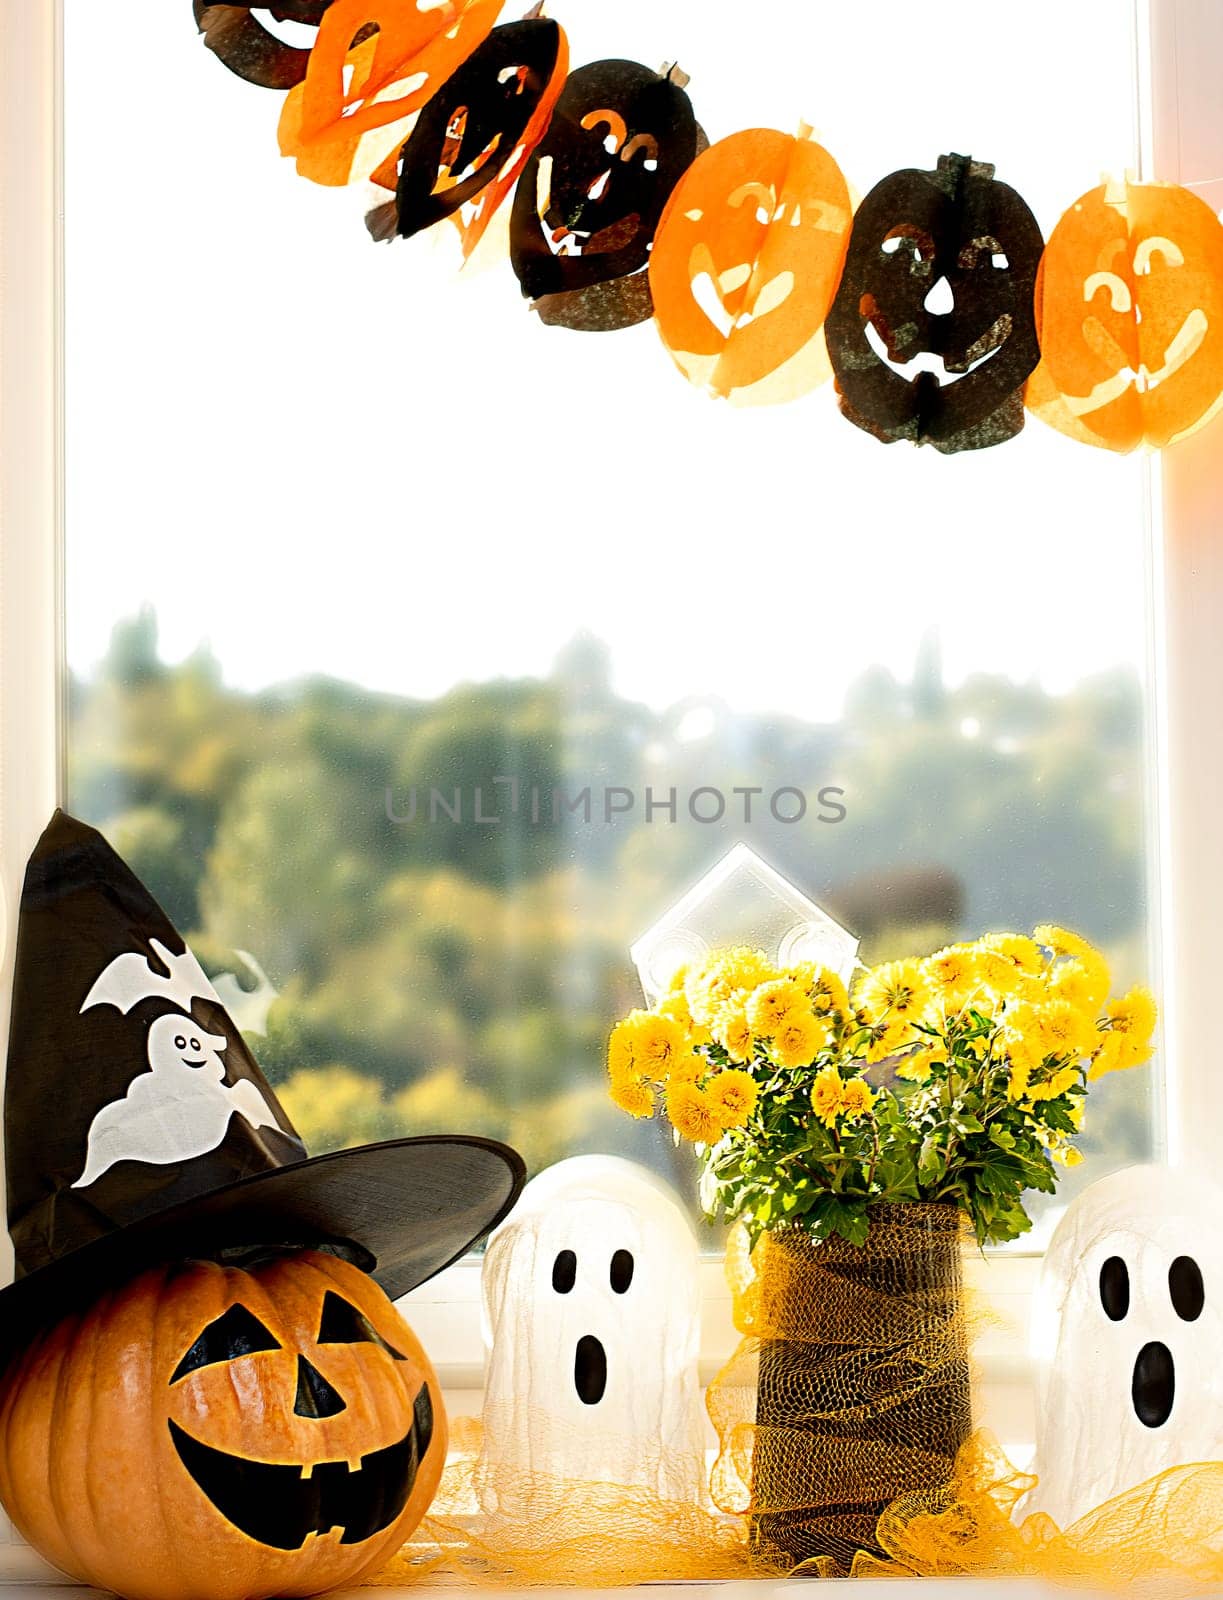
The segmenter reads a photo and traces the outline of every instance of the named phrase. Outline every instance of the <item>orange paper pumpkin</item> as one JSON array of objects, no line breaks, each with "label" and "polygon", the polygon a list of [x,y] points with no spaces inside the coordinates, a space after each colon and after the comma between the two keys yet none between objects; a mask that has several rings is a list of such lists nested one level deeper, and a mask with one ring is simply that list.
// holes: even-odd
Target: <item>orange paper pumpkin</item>
[{"label": "orange paper pumpkin", "polygon": [[278,128],[281,152],[296,159],[298,173],[322,185],[339,186],[367,177],[404,141],[406,124],[491,32],[504,0],[343,0],[333,0],[320,26],[304,81],[288,93]]},{"label": "orange paper pumpkin", "polygon": [[240,1600],[309,1594],[357,1582],[387,1561],[420,1519],[436,1491],[448,1443],[436,1377],[413,1334],[372,1279],[344,1260],[314,1252],[276,1252],[238,1266],[199,1262],[153,1269],[40,1335],[7,1372],[0,1397],[0,1496],[21,1533],[54,1564],[77,1579],[137,1600]]},{"label": "orange paper pumpkin", "polygon": [[650,264],[650,281],[660,334],[685,376],[720,396],[756,402],[788,400],[818,384],[829,372],[821,330],[838,285],[852,223],[852,206],[846,181],[834,159],[804,129],[794,138],[772,130],[757,129],[737,133],[706,150],[681,179],[662,217]]},{"label": "orange paper pumpkin", "polygon": [[1223,227],[1208,204],[1176,185],[1123,183],[1105,185],[1083,196],[1060,220],[1047,244],[1037,285],[1036,302],[1042,358],[1028,385],[1027,404],[1042,420],[1081,441],[1125,452],[1143,443],[1159,448],[1199,428],[1223,402]]}]

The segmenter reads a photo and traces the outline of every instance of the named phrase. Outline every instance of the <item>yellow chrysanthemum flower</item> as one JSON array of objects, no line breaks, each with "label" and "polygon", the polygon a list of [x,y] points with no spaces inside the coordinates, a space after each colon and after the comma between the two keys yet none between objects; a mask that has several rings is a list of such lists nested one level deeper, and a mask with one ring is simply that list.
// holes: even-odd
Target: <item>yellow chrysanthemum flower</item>
[{"label": "yellow chrysanthemum flower", "polygon": [[721,1006],[736,995],[753,989],[777,975],[761,952],[744,947],[736,947],[714,955],[688,975],[684,990],[693,1018],[700,1025],[711,1026],[714,1016]]},{"label": "yellow chrysanthemum flower", "polygon": [[748,1018],[747,1008],[742,998],[737,997],[724,1003],[715,1014],[711,1030],[713,1039],[724,1048],[733,1061],[743,1064],[751,1059],[754,1048],[753,1030]]},{"label": "yellow chrysanthemum flower", "polygon": [[849,1012],[849,999],[845,985],[836,973],[814,963],[808,962],[797,964],[785,970],[782,976],[792,980],[799,985],[817,1016],[826,1016],[834,1012],[844,1016]]},{"label": "yellow chrysanthemum flower", "polygon": [[791,1014],[810,1012],[812,1008],[802,988],[794,980],[782,978],[767,982],[756,988],[747,1002],[747,1016],[753,1031],[763,1038],[774,1038]]},{"label": "yellow chrysanthemum flower", "polygon": [[728,1069],[716,1075],[705,1090],[709,1107],[723,1130],[745,1127],[755,1107],[758,1097],[758,1088],[750,1073],[734,1069]]},{"label": "yellow chrysanthemum flower", "polygon": [[695,1050],[688,1050],[677,1055],[670,1064],[667,1076],[667,1084],[696,1082],[709,1071],[709,1062]]},{"label": "yellow chrysanthemum flower", "polygon": [[1104,963],[1104,958],[1097,949],[1081,936],[1056,925],[1047,924],[1038,926],[1032,935],[1036,943],[1050,951],[1057,957],[1066,957],[1081,960],[1087,964]]},{"label": "yellow chrysanthemum flower", "polygon": [[991,933],[982,937],[978,942],[981,951],[1003,959],[1018,973],[1028,976],[1039,975],[1043,965],[1040,947],[1035,939],[1011,933]]},{"label": "yellow chrysanthemum flower", "polygon": [[633,1057],[633,1044],[634,1030],[625,1020],[615,1026],[609,1040],[607,1062],[609,1076],[614,1083],[640,1079],[641,1075]]},{"label": "yellow chrysanthemum flower", "polygon": [[834,1125],[841,1111],[844,1083],[837,1069],[830,1065],[821,1070],[817,1075],[811,1091],[811,1103],[813,1112],[817,1119],[830,1129]]},{"label": "yellow chrysanthemum flower", "polygon": [[646,1119],[653,1115],[655,1107],[654,1093],[649,1085],[639,1080],[629,1080],[613,1080],[609,1091],[611,1100],[620,1109],[636,1119]]},{"label": "yellow chrysanthemum flower", "polygon": [[978,991],[980,984],[977,952],[970,945],[959,944],[946,947],[928,958],[924,965],[935,1003],[946,1014],[957,1014]]},{"label": "yellow chrysanthemum flower", "polygon": [[855,992],[855,1003],[872,1022],[885,1018],[915,1018],[924,1011],[931,999],[931,986],[923,962],[911,958],[885,964],[869,970],[860,981]]},{"label": "yellow chrysanthemum flower", "polygon": [[1081,1164],[1084,1158],[1082,1152],[1072,1145],[1063,1145],[1052,1151],[1054,1161],[1066,1168],[1073,1168]]},{"label": "yellow chrysanthemum flower", "polygon": [[859,1077],[853,1077],[845,1083],[841,1098],[841,1112],[850,1120],[858,1120],[869,1113],[873,1106],[875,1097],[872,1090],[865,1080]]},{"label": "yellow chrysanthemum flower", "polygon": [[913,1082],[922,1083],[928,1082],[934,1069],[946,1065],[946,1055],[941,1046],[922,1049],[907,1057],[896,1066],[897,1077]]},{"label": "yellow chrysanthemum flower", "polygon": [[713,1144],[719,1139],[722,1129],[706,1094],[693,1084],[675,1083],[668,1088],[665,1101],[667,1116],[682,1138],[697,1144]]},{"label": "yellow chrysanthemum flower", "polygon": [[1108,1028],[1096,1050],[1088,1076],[1094,1080],[1112,1071],[1127,1070],[1148,1060],[1152,1053],[1152,1037],[1158,1018],[1158,1008],[1149,990],[1140,987],[1108,1005],[1106,1012]]},{"label": "yellow chrysanthemum flower", "polygon": [[871,1029],[865,1052],[865,1058],[868,1063],[874,1064],[919,1041],[921,1036],[915,1033],[909,1021],[903,1017],[885,1019],[875,1024]]},{"label": "yellow chrysanthemum flower", "polygon": [[[672,1060],[688,1048],[687,1031],[671,1018],[636,1009],[616,1027],[613,1034],[613,1044],[609,1049],[609,1071],[613,1058],[622,1063],[626,1056],[632,1060],[632,1070],[647,1077],[660,1080],[666,1077]],[[624,1076],[623,1072],[613,1072],[613,1076]]]},{"label": "yellow chrysanthemum flower", "polygon": [[1044,1054],[1077,1058],[1090,1054],[1098,1041],[1098,1035],[1091,1018],[1065,1000],[1053,999],[1036,1008],[1036,1039]]},{"label": "yellow chrysanthemum flower", "polygon": [[1047,990],[1051,998],[1063,1000],[1090,1018],[1097,1016],[1107,996],[1109,984],[1109,972],[1104,962],[1093,963],[1077,959],[1066,959],[1058,962],[1047,978]]},{"label": "yellow chrysanthemum flower", "polygon": [[810,1064],[828,1041],[827,1025],[808,1009],[790,1013],[784,1020],[772,1041],[772,1054],[781,1066],[792,1068]]}]

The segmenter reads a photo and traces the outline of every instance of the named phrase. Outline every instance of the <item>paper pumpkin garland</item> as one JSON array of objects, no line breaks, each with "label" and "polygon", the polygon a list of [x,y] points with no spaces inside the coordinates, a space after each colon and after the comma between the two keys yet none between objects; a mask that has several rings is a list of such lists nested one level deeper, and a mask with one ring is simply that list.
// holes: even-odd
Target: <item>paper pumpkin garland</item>
[{"label": "paper pumpkin garland", "polygon": [[[673,73],[659,74],[634,61],[604,60],[581,68],[568,78],[545,135],[527,162],[516,192],[511,221],[511,259],[524,296],[539,304],[635,277],[647,266],[657,225],[672,191],[697,154],[698,128],[690,100]],[[649,317],[648,282],[642,278],[636,295],[620,291],[625,316],[616,326]],[[588,326],[581,315],[568,325]]]},{"label": "paper pumpkin garland", "polygon": [[35,1338],[6,1376],[0,1395],[0,1496],[22,1533],[57,1566],[80,1581],[114,1590],[132,1600],[192,1600],[306,1594],[356,1582],[382,1564],[415,1527],[436,1492],[446,1452],[447,1429],[436,1375],[414,1335],[373,1280],[347,1261],[319,1253],[271,1251],[229,1264],[199,1261],[152,1269]]},{"label": "paper pumpkin garland", "polygon": [[[310,60],[310,50],[287,44],[270,31],[255,13],[258,8],[246,5],[218,4],[211,0],[193,0],[194,17],[207,45],[234,74],[262,87],[287,91],[303,80]],[[267,11],[276,22],[294,22],[317,27],[332,0],[282,0]]]},{"label": "paper pumpkin garland", "polygon": [[404,123],[430,99],[488,35],[497,20],[504,0],[333,0],[323,18],[304,80],[288,93],[278,130],[282,155],[295,157],[299,174],[325,186],[342,186],[370,174],[403,139]]},{"label": "paper pumpkin garland", "polygon": [[853,215],[847,183],[833,158],[804,129],[797,138],[759,128],[733,135],[703,152],[676,186],[660,223],[649,269],[655,314],[662,339],[686,377],[718,396],[740,399],[789,399],[816,385],[829,371],[820,333],[840,280]]},{"label": "paper pumpkin garland", "polygon": [[994,178],[994,167],[955,155],[941,157],[934,171],[903,170],[884,179],[867,195],[856,215],[843,277],[828,322],[828,342],[842,410],[849,420],[887,444],[905,439],[949,453],[1001,443],[1023,429],[1023,385],[1039,359],[1033,297],[1043,243],[1036,220],[1018,193]]},{"label": "paper pumpkin garland", "polygon": [[393,231],[406,238],[449,216],[460,228],[465,256],[470,255],[548,126],[568,71],[568,42],[562,29],[551,19],[532,17],[496,28],[422,110],[410,136],[393,163],[397,168]]},{"label": "paper pumpkin garland", "polygon": [[1209,205],[1187,190],[1173,185],[1124,182],[1104,185],[1081,197],[1057,224],[1044,252],[1035,298],[1042,359],[1028,386],[1028,406],[1045,422],[1079,440],[1123,452],[1144,443],[1159,449],[1190,433],[1208,421],[1223,400],[1223,227]]},{"label": "paper pumpkin garland", "polygon": [[[796,140],[765,128],[742,131],[709,150],[678,69],[607,58],[568,72],[568,41],[539,0],[523,19],[496,27],[505,0],[283,0],[268,9],[191,0],[205,43],[234,72],[266,87],[288,90],[279,125],[280,150],[312,181],[335,186],[370,180],[395,194],[366,217],[375,240],[409,237],[450,218],[469,257],[511,189],[510,257],[524,295],[542,322],[579,331],[617,331],[653,318],[679,370],[711,395],[750,404],[793,400],[834,371],[842,414],[885,444],[905,439],[949,454],[1001,444],[1022,431],[1025,406],[1074,440],[1120,450],[1165,447],[1204,426],[1223,401],[1223,225],[1206,204],[1175,184],[1112,182],[1082,197],[1060,221],[1046,251],[1032,210],[986,163],[943,155],[932,172],[904,168],[878,183],[859,208],[842,251],[851,201],[841,170],[804,129]],[[268,21],[316,25],[316,42],[309,52],[278,39]]]}]

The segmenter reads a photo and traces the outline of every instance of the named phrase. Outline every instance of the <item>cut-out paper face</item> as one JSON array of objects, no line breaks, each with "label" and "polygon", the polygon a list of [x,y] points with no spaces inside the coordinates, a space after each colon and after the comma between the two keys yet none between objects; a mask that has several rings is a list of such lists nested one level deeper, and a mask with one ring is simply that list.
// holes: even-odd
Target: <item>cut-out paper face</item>
[{"label": "cut-out paper face", "polygon": [[1044,1262],[1032,1331],[1038,1370],[1037,1488],[1024,1509],[1047,1511],[1062,1527],[1169,1468],[1219,1459],[1223,1431],[1223,1233],[1223,1190],[1206,1177],[1153,1166],[1117,1172],[1090,1187],[1072,1203],[1056,1232]]},{"label": "cut-out paper face", "polygon": [[313,1252],[278,1252],[239,1267],[200,1263],[151,1271],[43,1337],[8,1379],[0,1403],[0,1489],[14,1519],[52,1560],[75,1576],[137,1599],[181,1596],[303,1594],[353,1582],[385,1560],[414,1527],[436,1490],[446,1449],[446,1424],[435,1376],[417,1341],[373,1280],[343,1260]]},{"label": "cut-out paper face", "polygon": [[295,158],[299,174],[325,186],[342,186],[370,176],[404,141],[407,124],[489,34],[502,8],[502,0],[332,0],[321,24],[304,80],[287,95],[278,128],[281,154]]},{"label": "cut-out paper face", "polygon": [[524,296],[537,301],[553,295],[584,290],[634,275],[646,266],[657,225],[673,188],[696,156],[698,131],[689,97],[675,80],[629,60],[605,60],[577,69],[566,82],[548,130],[525,167],[515,197],[511,223],[511,254]]},{"label": "cut-out paper face", "polygon": [[286,0],[267,8],[217,3],[213,0],[193,0],[194,17],[206,44],[231,71],[248,81],[269,89],[286,90],[303,81],[310,57],[310,45],[288,43],[265,25],[264,15],[275,22],[317,27],[332,0]]},{"label": "cut-out paper face", "polygon": [[698,1329],[697,1250],[692,1228],[673,1193],[648,1171],[618,1158],[591,1156],[563,1161],[528,1184],[518,1207],[489,1243],[483,1270],[485,1330],[490,1352],[484,1411],[484,1452],[480,1479],[486,1508],[508,1512],[517,1504],[528,1518],[539,1482],[638,1486],[666,1498],[696,1502],[703,1479],[703,1419],[697,1375]]},{"label": "cut-out paper face", "polygon": [[1223,226],[1206,202],[1177,185],[1108,183],[1082,197],[1058,222],[1045,249],[1036,300],[1042,359],[1028,386],[1028,407],[1045,421],[1078,440],[1125,452],[1143,443],[1158,449],[1198,429],[1223,402]]},{"label": "cut-out paper face", "polygon": [[685,375],[720,397],[780,400],[794,398],[829,375],[821,331],[839,282],[853,214],[847,185],[833,158],[805,132],[795,139],[771,130],[747,130],[720,142],[700,155],[673,192],[660,223],[649,269],[656,320],[664,342]]},{"label": "cut-out paper face", "polygon": [[940,158],[936,171],[902,170],[882,180],[863,200],[855,219],[841,283],[827,321],[826,336],[843,413],[858,426],[887,444],[905,439],[949,453],[1000,444],[1023,427],[1023,385],[1039,359],[1033,294],[1043,241],[1032,211],[1014,190],[994,179],[992,166],[954,155]]},{"label": "cut-out paper face", "polygon": [[565,34],[553,20],[530,18],[496,28],[425,107],[398,159],[396,231],[407,238],[446,217],[454,217],[464,237],[465,255],[470,253],[547,127],[569,69]]}]

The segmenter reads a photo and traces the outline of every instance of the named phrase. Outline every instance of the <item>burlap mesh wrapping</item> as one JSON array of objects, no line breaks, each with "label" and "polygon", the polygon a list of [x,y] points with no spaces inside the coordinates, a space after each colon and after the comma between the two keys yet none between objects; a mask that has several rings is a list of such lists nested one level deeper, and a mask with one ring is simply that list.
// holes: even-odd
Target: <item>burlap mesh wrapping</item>
[{"label": "burlap mesh wrapping", "polygon": [[765,1235],[749,1256],[740,1240],[734,1240],[727,1261],[743,1343],[709,1389],[708,1406],[722,1445],[711,1488],[720,1508],[748,1515],[753,1555],[763,1564],[789,1568],[809,1561],[821,1573],[849,1572],[859,1551],[882,1557],[875,1530],[882,1512],[902,1494],[951,1482],[956,1455],[971,1431],[970,1380],[961,1270],[962,1225],[955,1207],[918,1205],[878,1208],[863,1248],[836,1238],[817,1244],[797,1228]]}]

